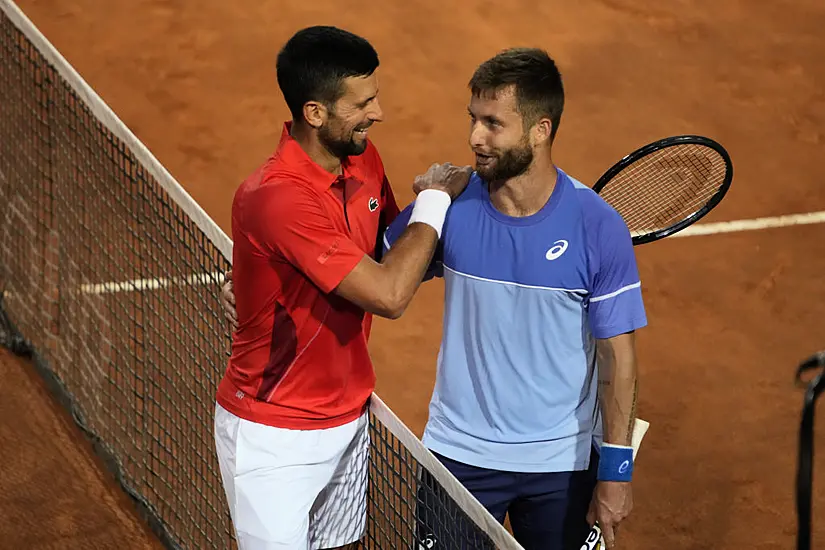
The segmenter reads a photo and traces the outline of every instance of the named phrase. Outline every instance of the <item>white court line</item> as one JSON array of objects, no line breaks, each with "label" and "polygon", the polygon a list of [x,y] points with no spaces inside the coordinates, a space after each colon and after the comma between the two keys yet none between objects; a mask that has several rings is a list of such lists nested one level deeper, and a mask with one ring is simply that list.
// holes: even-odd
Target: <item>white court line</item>
[{"label": "white court line", "polygon": [[800,225],[825,223],[825,211],[801,214],[797,214],[741,220],[693,225],[667,238],[669,238],[736,232]]},{"label": "white court line", "polygon": [[80,286],[81,293],[89,294],[103,294],[121,292],[130,292],[146,290],[154,290],[173,285],[216,284],[223,284],[224,281],[223,274],[219,272],[213,272],[209,273],[201,273],[184,277],[130,280],[121,282],[113,282],[90,284],[84,284]]},{"label": "white court line", "polygon": [[[708,235],[801,225],[825,223],[825,211],[797,214],[693,225],[667,238]],[[102,294],[148,290],[154,290],[174,285],[215,284],[222,285],[224,281],[223,274],[218,272],[196,274],[183,278],[138,279],[120,282],[112,282],[80,285],[81,292],[89,294]]]}]

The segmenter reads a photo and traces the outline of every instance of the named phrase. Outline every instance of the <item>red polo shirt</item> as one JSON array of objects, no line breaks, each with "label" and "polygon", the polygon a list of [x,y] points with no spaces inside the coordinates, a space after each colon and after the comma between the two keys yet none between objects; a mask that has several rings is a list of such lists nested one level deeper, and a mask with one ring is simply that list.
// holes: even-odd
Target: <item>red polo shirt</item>
[{"label": "red polo shirt", "polygon": [[241,418],[273,426],[294,429],[320,429],[340,425],[359,418],[374,387],[375,377],[367,346],[371,315],[331,292],[366,254],[374,257],[380,234],[399,212],[376,148],[369,142],[365,153],[345,159],[342,176],[333,175],[312,161],[289,133],[291,123],[286,123],[279,146],[273,155],[237,189],[232,206],[233,256],[233,277],[239,326],[233,335],[232,354],[217,393],[217,403]]}]

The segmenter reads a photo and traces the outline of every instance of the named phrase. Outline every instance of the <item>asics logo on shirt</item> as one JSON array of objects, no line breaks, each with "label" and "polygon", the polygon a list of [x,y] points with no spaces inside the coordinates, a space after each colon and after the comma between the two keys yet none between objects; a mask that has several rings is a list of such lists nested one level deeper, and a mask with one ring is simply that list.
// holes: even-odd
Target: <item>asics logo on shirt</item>
[{"label": "asics logo on shirt", "polygon": [[560,257],[566,250],[568,246],[568,241],[564,240],[558,240],[553,243],[554,245],[547,252],[545,256],[547,260],[551,261],[556,259]]}]

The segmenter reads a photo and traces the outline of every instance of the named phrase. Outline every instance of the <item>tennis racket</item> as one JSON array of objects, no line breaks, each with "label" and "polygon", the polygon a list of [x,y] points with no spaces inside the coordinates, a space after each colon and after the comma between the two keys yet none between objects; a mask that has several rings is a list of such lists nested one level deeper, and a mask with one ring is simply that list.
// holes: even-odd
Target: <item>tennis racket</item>
[{"label": "tennis racket", "polygon": [[720,203],[729,189],[733,178],[733,166],[728,152],[718,143],[710,138],[693,135],[680,135],[666,138],[653,142],[627,155],[605,172],[592,188],[622,216],[630,231],[634,245],[649,243],[669,236],[688,227],[703,217]]},{"label": "tennis racket", "polygon": [[[599,526],[597,522],[592,528],[580,550],[605,550],[606,546]],[[631,445],[633,449],[633,459],[635,459],[642,441],[649,427],[649,423],[637,417],[634,422]]]},{"label": "tennis racket", "polygon": [[813,475],[814,437],[814,418],[816,402],[820,394],[825,393],[825,351],[820,351],[799,365],[796,375],[797,384],[804,385],[803,373],[810,370],[819,370],[818,374],[811,380],[807,382],[799,432],[799,444],[796,486],[797,514],[798,531],[797,538],[797,550],[811,550]]}]

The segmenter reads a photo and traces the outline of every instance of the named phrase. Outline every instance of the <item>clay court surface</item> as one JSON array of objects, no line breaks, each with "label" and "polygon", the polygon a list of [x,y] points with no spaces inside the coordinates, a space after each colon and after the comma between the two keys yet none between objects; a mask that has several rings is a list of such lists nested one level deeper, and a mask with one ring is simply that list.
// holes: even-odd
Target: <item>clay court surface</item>
[{"label": "clay court surface", "polygon": [[[557,59],[565,80],[567,100],[554,160],[569,173],[590,185],[614,162],[638,146],[667,135],[695,133],[713,137],[727,147],[735,164],[735,179],[728,197],[703,223],[825,211],[825,4],[812,0],[790,2],[606,0],[588,2],[526,1],[288,2],[238,0],[234,2],[26,0],[18,3],[45,35],[228,234],[232,195],[238,183],[275,148],[286,113],[274,79],[276,49],[299,27],[321,23],[338,25],[366,36],[379,50],[381,95],[386,121],[372,131],[401,205],[410,202],[412,178],[436,161],[468,162],[466,83],[476,65],[502,48],[516,45],[543,46]],[[650,325],[639,334],[641,381],[639,416],[652,423],[640,453],[634,484],[635,510],[620,532],[619,549],[788,549],[795,545],[794,488],[802,391],[792,384],[796,364],[824,346],[825,225],[814,224],[670,239],[637,248]],[[0,444],[3,451],[0,548],[157,548],[125,498],[112,484],[67,416],[50,402],[36,375],[22,363],[1,357]],[[401,321],[377,321],[371,345],[378,374],[378,393],[419,436],[424,428],[440,336],[442,286],[438,281],[425,284]],[[825,484],[825,430],[819,422],[818,486]],[[814,490],[814,517],[825,511],[825,490]],[[825,520],[814,524],[814,542],[825,543]],[[11,420],[21,410],[26,421]]]}]

